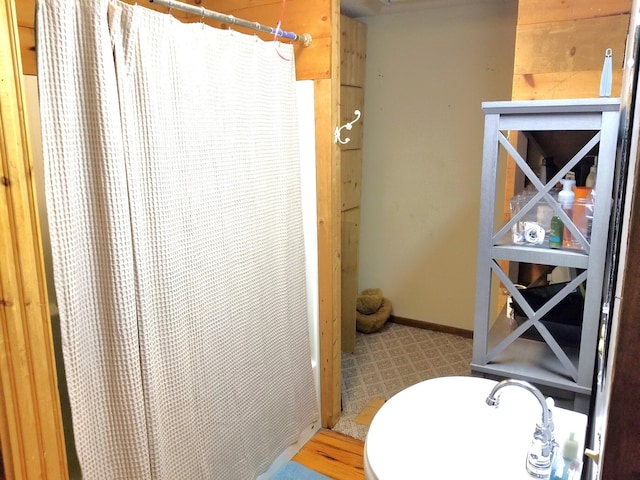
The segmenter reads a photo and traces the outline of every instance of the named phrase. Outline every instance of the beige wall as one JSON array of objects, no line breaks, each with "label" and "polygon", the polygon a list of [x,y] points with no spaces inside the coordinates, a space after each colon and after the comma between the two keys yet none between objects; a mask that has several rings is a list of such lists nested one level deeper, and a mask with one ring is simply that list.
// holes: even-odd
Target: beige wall
[{"label": "beige wall", "polygon": [[473,5],[445,7],[362,19],[368,26],[364,130],[359,288],[379,287],[392,302],[397,316],[469,330],[473,330],[473,319],[483,128],[482,101],[511,99],[517,5],[515,0],[497,0]]}]

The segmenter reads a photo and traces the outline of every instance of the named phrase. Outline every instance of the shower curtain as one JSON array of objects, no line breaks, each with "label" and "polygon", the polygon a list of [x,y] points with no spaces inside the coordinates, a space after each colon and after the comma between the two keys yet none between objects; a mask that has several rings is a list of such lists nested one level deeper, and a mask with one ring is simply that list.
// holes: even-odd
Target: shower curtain
[{"label": "shower curtain", "polygon": [[63,355],[72,410],[74,437],[84,479],[255,479],[318,415],[311,368],[306,308],[293,47],[265,42],[254,36],[211,28],[201,23],[183,24],[172,16],[111,0],[39,0],[37,10],[37,51],[47,194],[56,290],[62,326]]}]

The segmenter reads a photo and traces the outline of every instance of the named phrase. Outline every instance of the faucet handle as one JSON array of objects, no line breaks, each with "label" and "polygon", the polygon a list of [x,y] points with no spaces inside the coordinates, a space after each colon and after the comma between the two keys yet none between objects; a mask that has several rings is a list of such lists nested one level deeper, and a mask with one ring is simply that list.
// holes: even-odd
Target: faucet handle
[{"label": "faucet handle", "polygon": [[527,470],[532,475],[541,478],[548,474],[555,457],[556,451],[559,446],[555,439],[554,431],[555,427],[553,419],[553,407],[556,405],[552,397],[546,397],[545,402],[548,412],[546,425],[537,424],[536,427],[533,440],[527,456]]},{"label": "faucet handle", "polygon": [[555,442],[552,437],[552,433],[546,428],[540,425],[536,425],[536,428],[531,445],[527,454],[527,460],[526,469],[531,476],[538,478],[548,478],[554,457],[555,449]]},{"label": "faucet handle", "polygon": [[555,406],[555,400],[551,397],[546,397],[546,401],[548,412],[548,423],[547,427],[551,434],[551,439],[555,444],[555,437],[554,433],[555,429],[555,426],[553,418],[553,409]]}]

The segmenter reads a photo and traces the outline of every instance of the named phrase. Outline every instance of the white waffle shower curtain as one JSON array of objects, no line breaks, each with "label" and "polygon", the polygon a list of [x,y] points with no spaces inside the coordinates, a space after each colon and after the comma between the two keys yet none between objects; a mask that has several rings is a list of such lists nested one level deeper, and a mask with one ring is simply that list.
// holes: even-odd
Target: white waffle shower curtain
[{"label": "white waffle shower curtain", "polygon": [[74,435],[83,475],[87,479],[247,479],[257,477],[318,415],[311,366],[306,309],[294,63],[291,45],[281,45],[282,60],[271,44],[251,35],[214,29],[198,23],[184,24],[169,15],[111,0],[39,0],[37,15],[38,70],[54,273],[62,327],[64,360],[72,409]]}]

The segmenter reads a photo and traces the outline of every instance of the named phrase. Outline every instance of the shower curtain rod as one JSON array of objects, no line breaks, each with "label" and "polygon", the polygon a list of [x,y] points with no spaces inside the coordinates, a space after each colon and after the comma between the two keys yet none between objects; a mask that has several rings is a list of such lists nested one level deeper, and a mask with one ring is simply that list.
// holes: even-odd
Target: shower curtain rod
[{"label": "shower curtain rod", "polygon": [[219,21],[228,23],[271,34],[291,40],[301,42],[304,47],[311,46],[312,40],[312,36],[307,33],[300,35],[271,27],[262,25],[257,22],[252,22],[229,15],[213,11],[208,10],[203,7],[198,7],[173,0],[148,0],[152,3],[172,9],[180,10],[189,13],[205,18],[210,18]]}]

